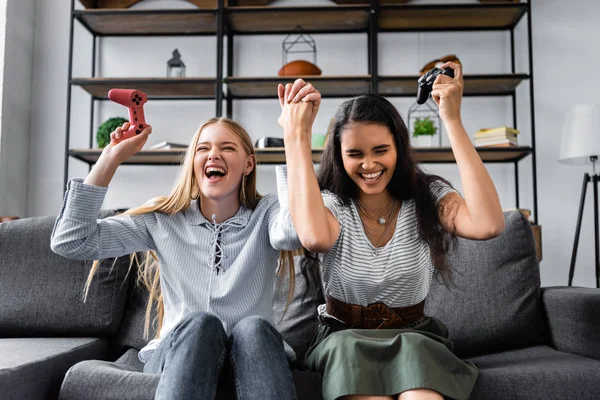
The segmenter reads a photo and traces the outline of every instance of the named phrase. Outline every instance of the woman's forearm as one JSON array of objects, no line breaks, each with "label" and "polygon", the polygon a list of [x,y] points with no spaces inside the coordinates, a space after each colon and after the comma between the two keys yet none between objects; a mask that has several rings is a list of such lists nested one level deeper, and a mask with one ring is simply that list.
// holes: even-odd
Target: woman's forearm
[{"label": "woman's forearm", "polygon": [[111,155],[109,150],[105,149],[92,169],[85,179],[84,184],[107,187],[112,179],[119,165],[119,164]]},{"label": "woman's forearm", "polygon": [[312,160],[310,135],[287,130],[285,134],[285,147],[287,170],[287,178],[289,194],[289,209],[295,228],[304,247],[313,252],[321,252],[329,250],[333,243],[328,212],[322,199]]},{"label": "woman's forearm", "polygon": [[453,152],[460,174],[464,198],[468,208],[471,220],[476,222],[482,226],[503,226],[504,222],[504,218],[498,195],[494,184],[489,174],[460,121],[445,123]]}]

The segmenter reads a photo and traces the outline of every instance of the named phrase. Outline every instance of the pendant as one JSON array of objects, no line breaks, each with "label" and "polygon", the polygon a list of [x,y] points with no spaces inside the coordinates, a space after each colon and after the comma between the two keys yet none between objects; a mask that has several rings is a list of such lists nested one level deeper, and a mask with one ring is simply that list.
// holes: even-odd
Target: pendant
[{"label": "pendant", "polygon": [[379,219],[377,220],[379,225],[385,225],[386,221],[387,220],[383,217],[379,217],[381,218],[377,218]]}]

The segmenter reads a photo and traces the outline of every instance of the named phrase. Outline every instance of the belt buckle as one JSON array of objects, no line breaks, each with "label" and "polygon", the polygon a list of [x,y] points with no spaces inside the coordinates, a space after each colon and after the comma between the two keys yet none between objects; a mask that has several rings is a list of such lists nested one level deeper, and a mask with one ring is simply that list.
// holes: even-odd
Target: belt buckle
[{"label": "belt buckle", "polygon": [[399,322],[403,321],[401,317],[390,309],[384,304],[380,303],[378,303],[371,305],[381,314],[381,321],[375,329],[385,329],[389,328],[393,325],[395,321]]},{"label": "belt buckle", "polygon": [[381,323],[374,329],[386,329],[390,327],[393,323],[393,321],[387,318],[382,318]]}]

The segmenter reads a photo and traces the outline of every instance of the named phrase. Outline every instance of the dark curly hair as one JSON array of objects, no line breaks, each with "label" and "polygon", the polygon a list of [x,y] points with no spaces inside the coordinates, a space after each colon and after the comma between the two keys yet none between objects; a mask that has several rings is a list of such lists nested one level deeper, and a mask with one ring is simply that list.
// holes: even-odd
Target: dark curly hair
[{"label": "dark curly hair", "polygon": [[[456,232],[447,232],[441,225],[434,197],[430,191],[430,185],[437,180],[453,187],[448,181],[436,175],[426,174],[415,160],[414,150],[410,145],[409,133],[405,123],[396,108],[385,98],[376,94],[364,94],[344,102],[337,111],[330,127],[328,140],[321,158],[319,170],[317,176],[320,190],[328,190],[337,196],[345,205],[349,205],[352,199],[357,199],[360,189],[346,172],[343,163],[341,147],[341,135],[348,124],[358,122],[380,124],[386,126],[392,134],[397,153],[397,161],[393,175],[386,189],[392,197],[400,201],[413,199],[415,203],[419,235],[430,247],[432,262],[436,270],[436,276],[441,276],[445,284],[452,281],[451,272],[446,259],[447,252],[456,242]],[[307,293],[311,285],[312,280],[315,284],[315,290],[320,285],[319,274],[319,260],[317,254],[306,251],[302,263],[302,272],[307,282]],[[448,211],[445,207],[452,207],[452,204],[442,205],[444,214]]]}]

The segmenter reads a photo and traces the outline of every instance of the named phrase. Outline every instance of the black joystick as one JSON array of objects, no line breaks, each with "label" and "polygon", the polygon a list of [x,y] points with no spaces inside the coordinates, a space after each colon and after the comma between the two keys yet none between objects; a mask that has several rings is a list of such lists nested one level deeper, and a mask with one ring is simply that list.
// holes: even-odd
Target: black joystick
[{"label": "black joystick", "polygon": [[424,104],[427,100],[432,90],[433,83],[438,75],[443,74],[448,76],[454,79],[454,73],[453,69],[449,68],[440,69],[436,67],[432,69],[418,79],[417,104]]}]

